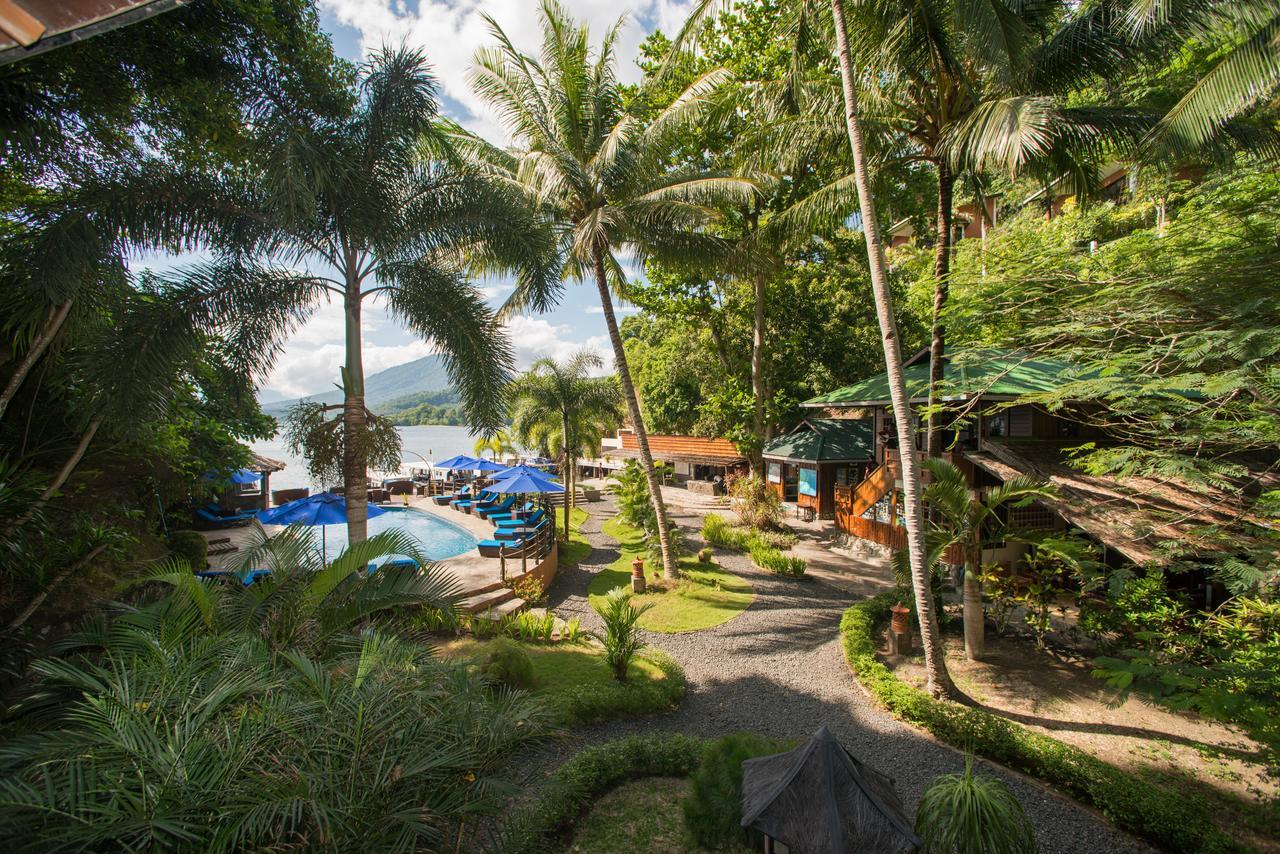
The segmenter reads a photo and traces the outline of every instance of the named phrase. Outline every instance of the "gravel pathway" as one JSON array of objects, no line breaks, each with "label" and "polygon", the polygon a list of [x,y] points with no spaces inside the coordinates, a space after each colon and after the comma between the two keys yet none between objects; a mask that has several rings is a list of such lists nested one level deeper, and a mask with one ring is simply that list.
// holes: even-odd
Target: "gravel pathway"
[{"label": "gravel pathway", "polygon": [[[679,635],[646,633],[646,642],[675,656],[687,673],[688,693],[676,712],[613,722],[578,731],[543,755],[550,768],[584,745],[641,732],[679,732],[711,738],[735,731],[752,731],[778,738],[803,738],[826,724],[855,755],[895,779],[899,794],[912,814],[926,786],[938,775],[963,770],[963,754],[898,721],[874,705],[850,675],[836,636],[841,615],[856,596],[820,580],[803,583],[786,582],[755,570],[746,556],[716,549],[718,564],[751,580],[758,597],[743,614],[716,628]],[[1149,851],[1146,846],[1110,826],[1099,815],[1025,778],[979,760],[984,769],[1008,781],[1036,828],[1041,852]],[[601,532],[600,525],[613,514],[609,501],[584,505],[590,515],[582,530],[594,550],[576,569],[563,571],[550,590],[551,605],[560,617],[580,616],[585,629],[600,630],[601,622],[585,597],[591,576],[618,558],[616,542]],[[691,549],[701,545],[698,516],[677,516]]]}]

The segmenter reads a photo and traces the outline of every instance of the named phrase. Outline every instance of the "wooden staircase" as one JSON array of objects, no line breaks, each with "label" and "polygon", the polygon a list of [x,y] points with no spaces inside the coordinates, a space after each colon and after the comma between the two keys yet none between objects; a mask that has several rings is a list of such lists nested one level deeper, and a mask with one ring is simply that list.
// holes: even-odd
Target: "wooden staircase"
[{"label": "wooden staircase", "polygon": [[470,591],[469,595],[458,601],[458,609],[483,618],[497,620],[523,609],[527,603],[498,580],[481,588]]},{"label": "wooden staircase", "polygon": [[899,477],[898,460],[894,457],[875,469],[860,483],[851,489],[845,488],[836,488],[836,521],[838,526],[845,530],[851,530],[852,520],[860,517],[893,489]]}]

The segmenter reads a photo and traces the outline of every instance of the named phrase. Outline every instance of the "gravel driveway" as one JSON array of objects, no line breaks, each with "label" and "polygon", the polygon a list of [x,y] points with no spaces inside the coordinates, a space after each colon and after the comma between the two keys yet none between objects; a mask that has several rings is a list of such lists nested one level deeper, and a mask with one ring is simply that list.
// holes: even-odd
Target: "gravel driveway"
[{"label": "gravel driveway", "polygon": [[[675,656],[686,672],[689,690],[679,709],[671,713],[609,723],[574,732],[574,737],[552,749],[556,763],[583,745],[637,733],[671,731],[712,738],[733,731],[752,731],[778,738],[803,738],[826,724],[856,756],[895,779],[899,794],[912,814],[928,782],[939,775],[963,770],[963,754],[902,723],[875,706],[855,682],[844,661],[837,634],[840,617],[856,596],[823,581],[788,582],[754,570],[746,556],[716,549],[718,564],[751,580],[758,597],[743,614],[716,628],[678,635],[647,633],[646,642]],[[1110,826],[1097,814],[1021,776],[980,761],[981,767],[1009,782],[1034,824],[1041,852],[1149,851],[1148,847]],[[600,531],[600,524],[612,515],[612,502],[585,504],[590,516],[582,530],[594,551],[574,570],[564,571],[551,588],[551,605],[561,617],[580,616],[585,629],[600,630],[600,619],[587,603],[586,590],[592,575],[618,558],[616,543]],[[698,516],[677,516],[691,549],[701,545]]]}]

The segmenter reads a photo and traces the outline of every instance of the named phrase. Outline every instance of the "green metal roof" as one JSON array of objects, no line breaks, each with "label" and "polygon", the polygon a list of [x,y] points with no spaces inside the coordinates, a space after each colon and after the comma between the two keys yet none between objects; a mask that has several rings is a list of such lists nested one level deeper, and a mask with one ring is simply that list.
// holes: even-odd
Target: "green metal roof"
[{"label": "green metal roof", "polygon": [[[1079,371],[1067,361],[1032,357],[1025,353],[1009,350],[968,350],[948,359],[944,366],[942,396],[944,400],[963,400],[979,395],[1012,398],[1056,389],[1081,378]],[[890,399],[887,375],[883,373],[857,383],[805,401],[802,405],[808,407],[870,406],[890,404]],[[913,400],[926,400],[930,366],[926,359],[903,369],[909,397]]]},{"label": "green metal roof", "polygon": [[818,462],[838,462],[867,460],[873,457],[873,438],[871,420],[838,419],[815,419],[806,420],[790,433],[773,439],[763,448],[763,456],[768,458]]}]

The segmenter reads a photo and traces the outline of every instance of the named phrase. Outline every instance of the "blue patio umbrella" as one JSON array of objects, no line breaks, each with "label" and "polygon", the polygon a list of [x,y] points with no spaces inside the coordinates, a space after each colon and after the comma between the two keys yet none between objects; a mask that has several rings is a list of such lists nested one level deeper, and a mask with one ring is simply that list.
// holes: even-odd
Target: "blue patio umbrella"
[{"label": "blue patio umbrella", "polygon": [[433,464],[435,468],[453,470],[473,470],[477,463],[483,462],[476,458],[461,454]]},{"label": "blue patio umbrella", "polygon": [[526,494],[543,493],[556,493],[564,491],[564,486],[542,474],[533,474],[526,472],[518,472],[508,476],[502,476],[486,488],[489,492]]},{"label": "blue patio umbrella", "polygon": [[[345,497],[329,492],[322,492],[295,500],[271,509],[260,511],[257,515],[258,520],[264,524],[322,526],[322,553],[327,554],[327,541],[323,525],[347,523],[347,509]],[[373,518],[388,511],[374,504],[369,504],[367,508],[368,518]]]},{"label": "blue patio umbrella", "polygon": [[505,471],[508,467],[492,461],[481,458],[477,460],[475,465],[470,467],[471,471],[492,472],[496,472]]},{"label": "blue patio umbrella", "polygon": [[[232,484],[242,485],[260,481],[262,477],[261,473],[250,470],[245,468],[241,468],[231,473],[227,478]],[[220,474],[212,471],[206,473],[203,477],[207,480],[216,480],[220,478]]]},{"label": "blue patio umbrella", "polygon": [[546,472],[540,469],[529,465],[521,464],[506,469],[495,476],[496,479],[503,480],[520,475],[525,475],[536,479],[540,479],[558,485],[558,480]]}]

